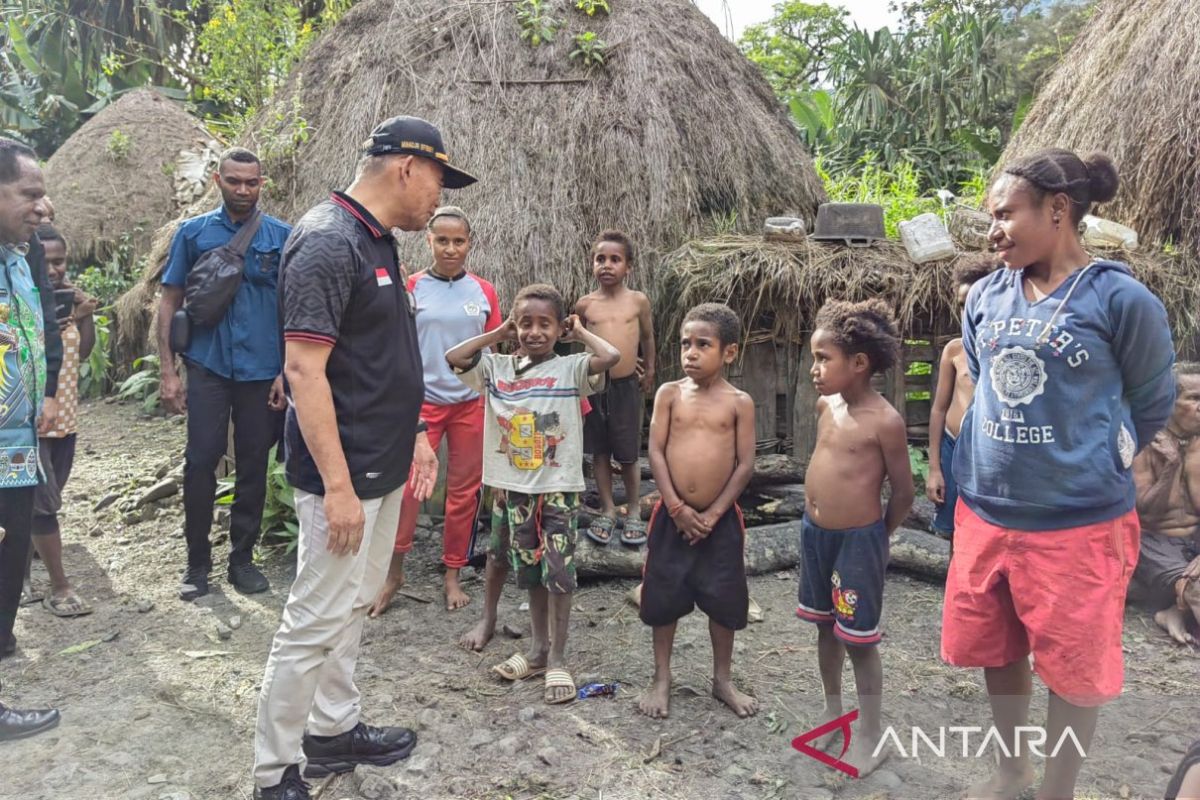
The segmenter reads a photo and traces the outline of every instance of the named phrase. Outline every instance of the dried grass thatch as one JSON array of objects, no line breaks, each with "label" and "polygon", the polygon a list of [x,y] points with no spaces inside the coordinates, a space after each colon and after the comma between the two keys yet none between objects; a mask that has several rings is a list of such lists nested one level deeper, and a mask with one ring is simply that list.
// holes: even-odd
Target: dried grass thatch
[{"label": "dried grass thatch", "polygon": [[1200,43],[1194,33],[1200,29],[1200,4],[1194,0],[1102,0],[1088,23],[1041,92],[999,163],[1044,147],[1055,146],[1084,151],[1096,149],[1110,153],[1119,168],[1122,184],[1115,200],[1101,209],[1101,214],[1134,228],[1145,243],[1173,241],[1194,256],[1200,256],[1200,128]]},{"label": "dried grass thatch", "polygon": [[[127,235],[134,254],[146,254],[156,230],[178,213],[173,173],[178,155],[183,150],[201,149],[213,138],[201,123],[172,101],[149,89],[130,92],[97,114],[63,143],[46,164],[45,173],[49,196],[54,200],[57,225],[71,242],[73,260],[83,263],[89,260],[105,260],[120,246],[122,237]],[[127,140],[127,151],[118,143]]]},{"label": "dried grass thatch", "polygon": [[[566,21],[553,42],[534,48],[522,40],[513,2],[497,0],[446,3],[439,0],[363,0],[317,41],[243,143],[262,153],[274,185],[263,203],[270,212],[292,222],[332,190],[350,184],[361,146],[376,123],[393,114],[420,115],[440,125],[453,159],[481,178],[476,186],[446,195],[470,214],[475,237],[471,268],[495,283],[505,303],[527,282],[550,281],[572,300],[590,289],[589,243],[603,228],[620,227],[632,235],[639,249],[634,282],[649,290],[664,254],[719,223],[737,230],[757,230],[763,218],[786,213],[812,220],[826,192],[788,116],[761,75],[689,0],[623,0],[612,4],[612,14],[587,18],[565,0],[548,3],[554,15]],[[145,352],[156,280],[175,222],[159,231],[144,282],[123,298],[118,309],[124,353]],[[592,29],[609,45],[605,66],[589,70],[569,58],[575,34]],[[413,269],[425,267],[430,257],[422,236],[401,236],[402,256]],[[298,115],[303,118],[307,139],[292,149]],[[211,191],[189,213],[212,207],[219,199]]]},{"label": "dried grass thatch", "polygon": [[[769,242],[758,236],[726,236],[689,242],[666,258],[656,293],[656,319],[660,321],[660,341],[674,339],[685,311],[700,302],[725,302],[739,312],[746,332],[758,331],[770,323],[774,337],[790,341],[811,330],[811,323],[821,305],[828,299],[855,301],[879,296],[891,302],[902,330],[910,331],[935,318],[954,320],[952,273],[958,259],[977,256],[977,252],[961,250],[956,258],[914,265],[899,241],[881,241],[863,249],[809,240],[794,244]],[[1200,327],[1200,307],[1197,303],[1196,267],[1191,259],[1151,252],[1097,251],[1092,255],[1128,262],[1139,279],[1162,299],[1168,311],[1178,347],[1187,353]]]},{"label": "dried grass thatch", "polygon": [[[612,3],[612,14],[588,18],[566,0],[546,3],[565,24],[552,43],[534,47],[522,40],[514,4],[505,0],[446,3],[441,0],[364,0],[317,42],[263,119],[286,117],[297,101],[311,134],[288,165],[269,165],[284,199],[277,212],[293,221],[331,189],[349,184],[361,143],[379,120],[400,113],[426,117],[442,127],[452,157],[481,178],[478,185],[451,195],[471,216],[475,232],[474,269],[495,282],[506,301],[526,282],[549,281],[574,298],[591,287],[588,245],[601,228],[618,227],[630,232],[639,246],[641,282],[658,268],[662,255],[710,226],[714,217],[730,219],[742,230],[756,230],[765,216],[788,213],[812,219],[825,191],[791,122],[760,73],[689,0],[624,0]],[[589,70],[570,59],[575,34],[593,30],[608,46],[605,66]],[[428,263],[428,251],[419,236],[403,240],[404,257],[415,267]],[[281,135],[268,129],[259,133],[262,145]]]}]

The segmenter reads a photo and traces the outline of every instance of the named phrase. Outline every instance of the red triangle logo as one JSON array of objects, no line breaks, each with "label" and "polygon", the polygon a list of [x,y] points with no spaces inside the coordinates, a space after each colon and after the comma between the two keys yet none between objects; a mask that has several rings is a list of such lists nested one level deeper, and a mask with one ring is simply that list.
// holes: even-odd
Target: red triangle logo
[{"label": "red triangle logo", "polygon": [[[858,769],[840,760],[848,750],[851,740],[851,723],[857,720],[859,713],[857,709],[804,733],[792,740],[792,745],[794,749],[830,767],[838,770],[854,778],[860,777]],[[837,758],[810,745],[809,743],[837,730],[842,730],[844,740],[842,749]]]}]

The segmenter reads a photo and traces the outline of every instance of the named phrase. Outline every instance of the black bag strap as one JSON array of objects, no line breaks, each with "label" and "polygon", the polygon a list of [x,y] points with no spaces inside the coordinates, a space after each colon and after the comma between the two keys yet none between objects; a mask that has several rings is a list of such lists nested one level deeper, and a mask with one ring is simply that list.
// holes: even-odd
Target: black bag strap
[{"label": "black bag strap", "polygon": [[244,223],[242,227],[231,240],[228,246],[239,256],[244,256],[261,224],[263,214],[260,209],[256,208],[253,216]]}]

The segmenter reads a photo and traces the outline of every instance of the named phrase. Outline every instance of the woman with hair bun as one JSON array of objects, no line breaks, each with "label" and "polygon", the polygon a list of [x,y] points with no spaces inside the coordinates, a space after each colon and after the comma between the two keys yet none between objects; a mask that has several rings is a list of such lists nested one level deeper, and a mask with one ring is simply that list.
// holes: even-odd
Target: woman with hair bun
[{"label": "woman with hair bun", "polygon": [[1122,628],[1125,594],[1140,549],[1132,466],[1135,454],[1166,424],[1174,405],[1173,346],[1164,307],[1120,262],[1091,259],[1081,245],[1077,226],[1094,205],[1114,198],[1119,180],[1111,159],[1100,153],[1081,158],[1066,149],[1045,149],[1007,165],[989,191],[990,244],[1005,266],[972,286],[964,314],[963,344],[976,386],[974,401],[963,421],[953,469],[960,493],[955,520],[955,550],[946,582],[941,656],[952,665],[983,667],[996,728],[1005,741],[995,775],[968,791],[967,798],[1014,798],[1035,782],[1027,745],[1017,737],[1027,723],[1034,671],[1050,689],[1045,751],[1049,756],[1037,798],[1070,798],[1094,732],[1100,705],[1119,695],[1123,681]]},{"label": "woman with hair bun", "polygon": [[[445,361],[445,352],[460,342],[498,328],[502,322],[496,291],[491,283],[466,269],[473,231],[466,213],[456,206],[444,206],[437,209],[427,224],[427,239],[433,263],[429,269],[416,273],[408,281],[407,288],[415,308],[416,324],[424,368],[425,398],[421,413],[432,448],[436,451],[444,436],[447,442],[447,467],[443,539],[444,591],[447,610],[458,610],[471,600],[461,587],[459,574],[470,558],[481,491],[483,439],[483,408],[480,395],[464,386]],[[412,548],[418,513],[418,502],[406,486],[392,559],[383,588],[370,609],[372,618],[384,614],[404,582],[404,557]]]}]

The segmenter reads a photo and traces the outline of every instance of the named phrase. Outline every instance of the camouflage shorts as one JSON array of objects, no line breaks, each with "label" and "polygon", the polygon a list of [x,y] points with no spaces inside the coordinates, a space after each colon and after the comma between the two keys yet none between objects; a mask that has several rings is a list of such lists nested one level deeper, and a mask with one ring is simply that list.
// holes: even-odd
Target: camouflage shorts
[{"label": "camouflage shorts", "polygon": [[494,558],[507,558],[516,573],[518,587],[525,589],[543,586],[552,593],[572,593],[576,587],[574,556],[577,539],[577,515],[580,499],[579,493],[565,492],[532,495],[493,489],[494,498],[489,553]]}]

